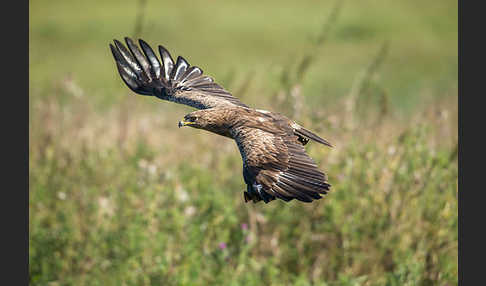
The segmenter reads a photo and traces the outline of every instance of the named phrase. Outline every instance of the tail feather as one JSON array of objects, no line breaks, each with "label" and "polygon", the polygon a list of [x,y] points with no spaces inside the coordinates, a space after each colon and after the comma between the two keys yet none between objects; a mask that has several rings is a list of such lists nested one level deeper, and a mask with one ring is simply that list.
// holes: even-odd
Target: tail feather
[{"label": "tail feather", "polygon": [[309,139],[313,140],[324,145],[328,146],[332,148],[333,146],[326,140],[322,138],[310,131],[300,126],[297,127],[299,128],[295,128],[294,131],[296,135],[302,136]]}]

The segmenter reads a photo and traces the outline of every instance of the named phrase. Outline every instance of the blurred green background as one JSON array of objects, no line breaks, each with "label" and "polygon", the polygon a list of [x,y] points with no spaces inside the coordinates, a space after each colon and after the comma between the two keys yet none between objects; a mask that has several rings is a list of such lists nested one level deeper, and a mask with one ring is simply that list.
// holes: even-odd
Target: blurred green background
[{"label": "blurred green background", "polygon": [[[29,272],[31,285],[457,285],[457,130],[458,58],[457,1],[220,1],[30,1],[29,6],[29,64]],[[323,199],[310,204],[275,201],[269,204],[244,204],[241,159],[235,142],[200,130],[176,128],[178,121],[192,108],[134,94],[122,83],[107,44],[127,36],[143,39],[155,47],[162,43],[175,57],[180,54],[250,106],[282,112],[332,142],[335,149],[309,144],[305,149],[328,175],[333,191]]]}]

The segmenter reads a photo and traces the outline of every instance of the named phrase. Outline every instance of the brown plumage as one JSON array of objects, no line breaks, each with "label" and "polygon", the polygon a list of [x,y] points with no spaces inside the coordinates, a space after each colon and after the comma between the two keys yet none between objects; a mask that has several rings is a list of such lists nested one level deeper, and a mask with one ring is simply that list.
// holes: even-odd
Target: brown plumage
[{"label": "brown plumage", "polygon": [[243,177],[248,189],[244,193],[245,202],[251,201],[255,203],[262,200],[267,203],[277,198],[287,201],[295,199],[305,202],[310,202],[320,198],[329,191],[330,186],[325,175],[305,152],[304,146],[310,140],[332,147],[327,141],[282,115],[277,113],[249,108],[203,73],[200,68],[189,65],[185,59],[179,56],[175,64],[165,47],[159,46],[162,64],[148,44],[142,40],[138,40],[142,51],[129,38],[125,38],[128,49],[116,39],[110,47],[122,79],[130,89],[139,94],[155,96],[162,99],[188,105],[200,109],[188,114],[179,123],[179,127],[188,126],[205,130],[234,139],[238,145],[243,161]]}]

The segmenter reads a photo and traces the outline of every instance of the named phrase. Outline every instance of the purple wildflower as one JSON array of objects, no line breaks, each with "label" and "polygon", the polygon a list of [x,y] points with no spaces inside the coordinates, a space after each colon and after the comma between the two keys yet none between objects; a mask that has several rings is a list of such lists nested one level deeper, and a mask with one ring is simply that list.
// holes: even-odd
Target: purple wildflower
[{"label": "purple wildflower", "polygon": [[226,243],[222,242],[220,243],[218,244],[220,245],[218,245],[221,250],[227,249],[225,248],[227,247]]},{"label": "purple wildflower", "polygon": [[248,225],[246,223],[242,223],[244,224],[241,224],[241,229],[245,231],[248,230]]}]

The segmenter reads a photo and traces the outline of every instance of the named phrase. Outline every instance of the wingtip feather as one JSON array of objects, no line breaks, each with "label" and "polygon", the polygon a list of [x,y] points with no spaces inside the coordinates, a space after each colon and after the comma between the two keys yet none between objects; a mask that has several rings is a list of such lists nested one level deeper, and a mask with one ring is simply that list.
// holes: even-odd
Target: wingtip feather
[{"label": "wingtip feather", "polygon": [[[126,45],[115,38],[109,45],[118,67],[119,72],[123,80],[129,87],[137,93],[145,95],[154,95],[160,98],[174,101],[178,103],[189,105],[199,109],[227,103],[234,104],[240,106],[246,106],[228,92],[218,85],[206,85],[213,82],[213,78],[203,75],[202,69],[190,65],[184,57],[179,56],[175,62],[169,51],[163,45],[158,45],[158,50],[161,61],[148,44],[142,39],[138,39],[138,44],[129,37],[124,37]],[[182,96],[178,98],[171,97],[176,91],[188,91],[191,90],[199,90],[199,96],[207,96],[211,100],[204,101],[199,99],[195,100],[187,100],[187,97]],[[163,90],[162,94],[157,91]]]}]

